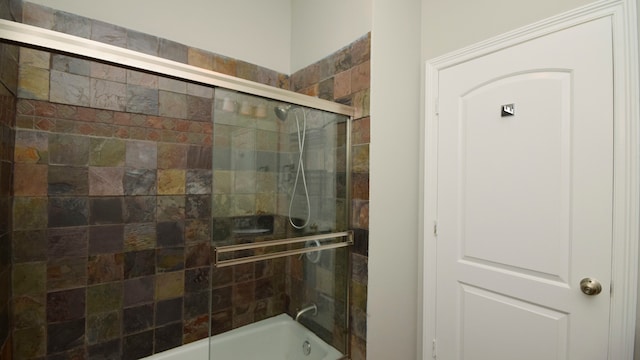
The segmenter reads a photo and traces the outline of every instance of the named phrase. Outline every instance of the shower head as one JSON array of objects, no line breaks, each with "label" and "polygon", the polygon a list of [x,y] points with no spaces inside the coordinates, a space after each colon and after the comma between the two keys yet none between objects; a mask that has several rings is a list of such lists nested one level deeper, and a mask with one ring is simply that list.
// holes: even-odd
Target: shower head
[{"label": "shower head", "polygon": [[281,121],[285,121],[287,118],[289,111],[298,107],[298,106],[290,104],[279,104],[281,105],[277,105],[274,109],[274,111],[276,115]]}]

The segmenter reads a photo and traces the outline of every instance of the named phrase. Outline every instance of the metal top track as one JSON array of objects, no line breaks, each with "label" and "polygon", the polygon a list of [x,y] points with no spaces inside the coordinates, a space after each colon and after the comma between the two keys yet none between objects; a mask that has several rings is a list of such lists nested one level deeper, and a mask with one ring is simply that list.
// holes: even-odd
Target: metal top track
[{"label": "metal top track", "polygon": [[0,39],[16,43],[24,46],[41,48],[56,52],[66,53],[133,68],[204,84],[238,91],[271,99],[326,111],[349,116],[355,115],[353,107],[262,84],[170,60],[103,43],[26,24],[0,19]]}]

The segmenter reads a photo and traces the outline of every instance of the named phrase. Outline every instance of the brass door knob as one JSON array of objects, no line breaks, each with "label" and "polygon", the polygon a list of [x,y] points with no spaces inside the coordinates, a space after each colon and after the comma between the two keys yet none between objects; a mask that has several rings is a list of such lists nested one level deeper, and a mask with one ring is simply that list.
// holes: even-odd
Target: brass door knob
[{"label": "brass door knob", "polygon": [[581,280],[580,285],[581,290],[585,295],[594,296],[592,295],[597,295],[602,291],[602,287],[599,281],[595,279],[591,278],[585,278]]}]

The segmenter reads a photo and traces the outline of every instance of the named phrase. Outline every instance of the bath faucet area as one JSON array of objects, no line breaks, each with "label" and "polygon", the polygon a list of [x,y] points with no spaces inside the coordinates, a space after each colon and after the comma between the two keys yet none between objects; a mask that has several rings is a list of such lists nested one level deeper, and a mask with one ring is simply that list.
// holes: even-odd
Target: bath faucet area
[{"label": "bath faucet area", "polygon": [[306,306],[298,310],[295,317],[295,321],[299,321],[299,318],[304,314],[308,312],[313,312],[312,315],[315,316],[317,315],[318,311],[317,305],[312,303],[312,304]]}]

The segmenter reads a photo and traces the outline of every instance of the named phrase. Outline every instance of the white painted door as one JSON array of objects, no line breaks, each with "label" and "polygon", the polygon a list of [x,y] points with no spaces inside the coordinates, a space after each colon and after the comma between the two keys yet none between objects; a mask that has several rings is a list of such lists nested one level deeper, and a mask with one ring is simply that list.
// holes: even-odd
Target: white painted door
[{"label": "white painted door", "polygon": [[[602,360],[607,358],[610,297],[612,224],[613,113],[611,19],[601,18],[511,47],[440,71],[439,76],[438,159],[438,205],[436,327],[438,359],[493,360]],[[589,296],[581,292],[580,281],[584,278],[595,278],[603,285],[601,294]]]}]

